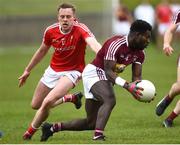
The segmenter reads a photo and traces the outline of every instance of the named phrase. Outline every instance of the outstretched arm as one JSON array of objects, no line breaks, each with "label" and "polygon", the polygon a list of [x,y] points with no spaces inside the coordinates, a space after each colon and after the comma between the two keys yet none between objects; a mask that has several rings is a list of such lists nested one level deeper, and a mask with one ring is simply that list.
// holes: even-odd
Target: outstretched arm
[{"label": "outstretched arm", "polygon": [[172,42],[173,35],[175,32],[178,26],[179,25],[175,24],[172,23],[169,27],[165,33],[164,38],[164,43],[163,50],[166,55],[169,56],[173,53],[174,50],[173,49],[171,46],[171,42]]},{"label": "outstretched arm", "polygon": [[102,47],[100,43],[97,41],[95,37],[87,37],[85,40],[86,42],[95,53],[97,54],[97,53],[101,48]]},{"label": "outstretched arm", "polygon": [[50,47],[51,46],[46,46],[43,42],[40,47],[35,53],[27,66],[24,71],[22,75],[18,78],[19,80],[19,87],[23,86],[26,81],[26,80],[29,76],[31,71],[42,59],[47,53]]}]

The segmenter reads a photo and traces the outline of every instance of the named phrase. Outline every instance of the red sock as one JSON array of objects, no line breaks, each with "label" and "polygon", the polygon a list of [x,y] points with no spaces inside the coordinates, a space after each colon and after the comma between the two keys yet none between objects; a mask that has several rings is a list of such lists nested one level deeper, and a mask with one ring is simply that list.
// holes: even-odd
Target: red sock
[{"label": "red sock", "polygon": [[95,131],[94,136],[98,136],[103,135],[103,130],[96,128]]},{"label": "red sock", "polygon": [[30,125],[27,131],[31,136],[37,131],[37,128],[32,127],[32,125]]},{"label": "red sock", "polygon": [[68,94],[63,97],[63,102],[75,102],[76,101],[76,97],[72,94]]},{"label": "red sock", "polygon": [[61,131],[62,129],[62,123],[54,123],[52,127],[52,131],[55,132]]},{"label": "red sock", "polygon": [[171,113],[167,118],[167,120],[173,120],[178,116],[173,110]]}]

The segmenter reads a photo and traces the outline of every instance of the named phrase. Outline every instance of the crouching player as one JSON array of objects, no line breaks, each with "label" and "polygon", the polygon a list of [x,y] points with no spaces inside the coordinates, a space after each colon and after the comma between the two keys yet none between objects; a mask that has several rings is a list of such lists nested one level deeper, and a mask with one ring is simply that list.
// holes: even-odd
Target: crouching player
[{"label": "crouching player", "polygon": [[[141,78],[142,72],[142,65],[145,57],[144,50],[150,42],[151,32],[152,28],[149,23],[141,20],[137,20],[132,23],[128,36],[123,37],[119,36],[115,36],[107,40],[96,56],[92,63],[87,65],[84,70],[82,75],[86,100],[85,104],[85,108],[87,116],[85,118],[73,120],[68,122],[61,122],[52,124],[44,123],[42,127],[42,132],[41,141],[45,141],[56,132],[63,131],[74,131],[91,130],[95,130],[93,140],[104,140],[105,138],[103,132],[110,116],[111,112],[114,107],[116,103],[115,95],[113,89],[113,84],[116,84],[130,92],[137,100],[141,96],[140,90],[143,89],[136,86],[137,81],[143,79]],[[117,75],[115,71],[114,71],[117,63],[122,65],[120,72],[128,65],[132,64],[132,81],[134,82],[129,83],[125,80]]]}]

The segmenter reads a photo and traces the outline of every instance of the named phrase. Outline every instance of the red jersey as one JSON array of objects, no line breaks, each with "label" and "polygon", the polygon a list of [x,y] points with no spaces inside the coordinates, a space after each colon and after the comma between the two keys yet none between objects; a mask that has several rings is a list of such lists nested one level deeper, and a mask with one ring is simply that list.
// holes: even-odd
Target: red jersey
[{"label": "red jersey", "polygon": [[127,37],[118,36],[114,36],[106,41],[103,46],[99,51],[92,63],[94,65],[97,67],[104,69],[104,60],[109,60],[116,61],[117,63],[126,65],[126,66],[133,63],[143,63],[145,58],[145,55],[143,50],[133,51],[130,48],[129,50],[128,44]]},{"label": "red jersey", "polygon": [[173,20],[174,24],[180,24],[180,10],[179,10],[176,15],[175,15]]},{"label": "red jersey", "polygon": [[61,27],[59,23],[56,23],[50,26],[45,30],[43,40],[44,44],[48,46],[53,46],[54,50],[50,65],[53,70],[57,72],[63,71],[67,71],[76,70],[82,72],[85,66],[85,54],[86,44],[85,39],[88,37],[94,37],[94,36],[90,31],[84,24],[76,22],[74,22],[73,26],[70,32],[65,34],[61,31]]},{"label": "red jersey", "polygon": [[171,8],[167,5],[163,5],[159,4],[161,5],[157,6],[156,12],[157,14],[158,20],[159,18],[160,23],[170,23],[172,18],[172,12]]}]

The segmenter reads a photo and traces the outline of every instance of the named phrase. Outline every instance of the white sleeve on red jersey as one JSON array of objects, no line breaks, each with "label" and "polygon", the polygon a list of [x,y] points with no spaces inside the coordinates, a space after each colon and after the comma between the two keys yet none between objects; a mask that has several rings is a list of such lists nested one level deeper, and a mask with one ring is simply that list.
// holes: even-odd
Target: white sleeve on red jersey
[{"label": "white sleeve on red jersey", "polygon": [[88,37],[95,37],[93,34],[85,24],[76,22],[75,21],[74,26],[77,26],[81,33],[83,38],[86,39]]},{"label": "white sleeve on red jersey", "polygon": [[48,27],[46,29],[43,36],[43,43],[48,46],[51,46],[52,39],[51,38],[51,32],[50,34],[51,29],[56,27],[60,25],[57,23],[53,23],[55,24],[51,25]]}]

